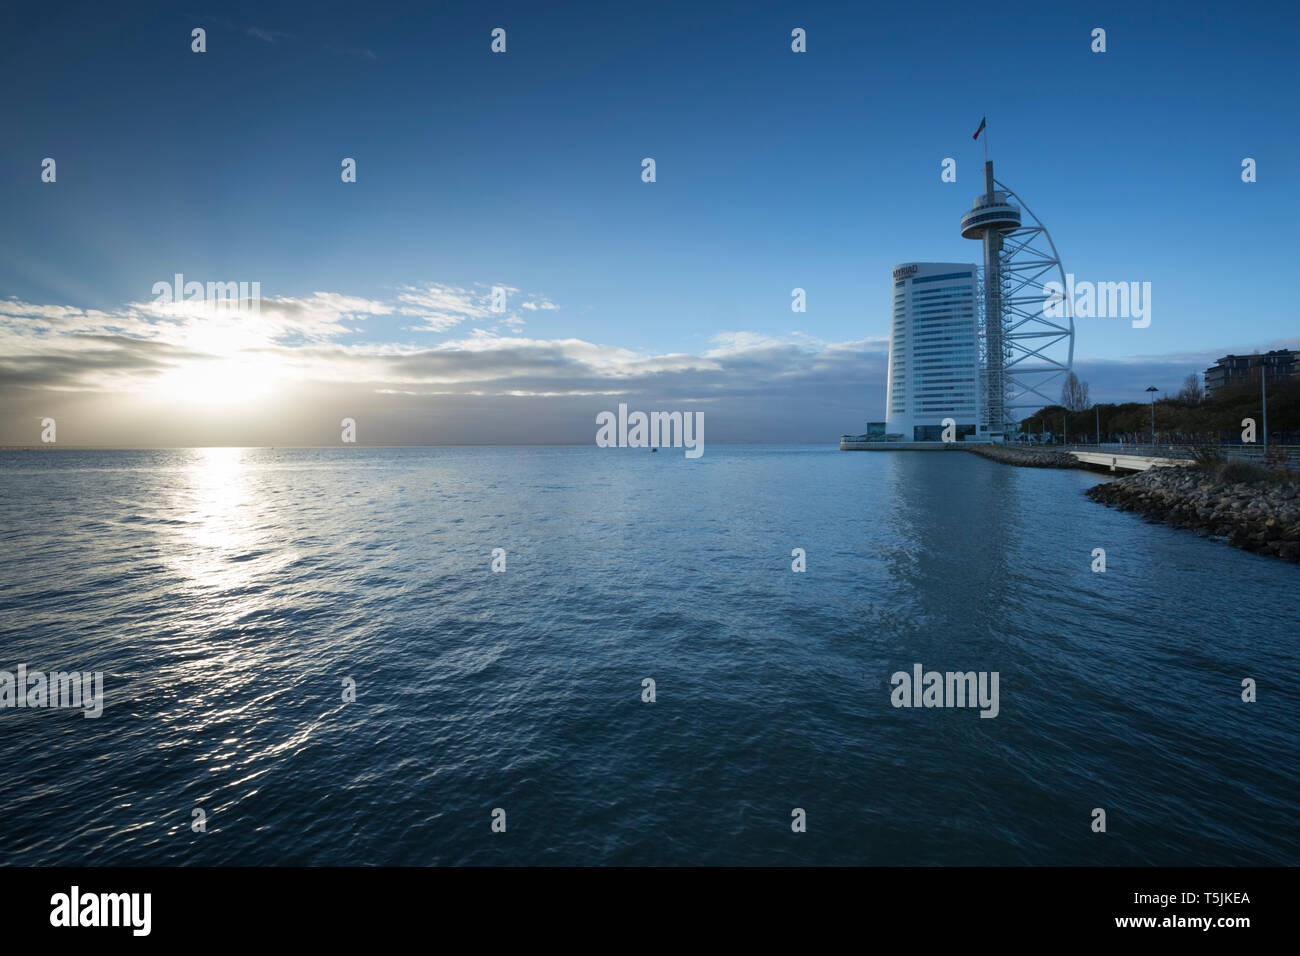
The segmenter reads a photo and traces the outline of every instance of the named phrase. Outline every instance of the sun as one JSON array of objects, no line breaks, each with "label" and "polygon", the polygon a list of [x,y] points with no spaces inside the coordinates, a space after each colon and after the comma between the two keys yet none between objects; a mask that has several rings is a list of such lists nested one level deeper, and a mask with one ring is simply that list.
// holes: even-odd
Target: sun
[{"label": "sun", "polygon": [[272,393],[276,385],[276,374],[268,362],[239,357],[231,357],[196,361],[178,366],[166,372],[156,379],[150,391],[158,398],[167,402],[208,407],[221,407],[242,404],[263,398]]}]

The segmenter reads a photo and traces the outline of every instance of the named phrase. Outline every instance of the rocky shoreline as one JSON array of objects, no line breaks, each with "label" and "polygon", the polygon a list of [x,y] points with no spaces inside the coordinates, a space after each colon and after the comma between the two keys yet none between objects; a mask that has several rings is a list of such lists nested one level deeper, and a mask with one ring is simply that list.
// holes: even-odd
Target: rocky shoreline
[{"label": "rocky shoreline", "polygon": [[957,444],[953,446],[1001,463],[1024,467],[1063,468],[1079,468],[1084,467],[1075,457],[1067,452],[1042,447],[972,442]]},{"label": "rocky shoreline", "polygon": [[1194,468],[1155,468],[1091,487],[1085,493],[1095,501],[1126,511],[1140,512],[1146,519],[1191,530],[1202,536],[1218,537],[1237,547],[1255,553],[1275,556],[1290,562],[1300,562],[1300,481],[1293,477],[1272,475],[1255,468],[1227,465],[1216,469]]},{"label": "rocky shoreline", "polygon": [[[1085,492],[1092,500],[1125,511],[1137,512],[1152,521],[1190,530],[1201,536],[1219,538],[1236,547],[1258,554],[1273,556],[1300,564],[1300,477],[1274,473],[1252,465],[1221,463],[1192,467],[1157,467],[1092,486]],[[1000,463],[1021,467],[1088,468],[1067,452],[1042,447],[969,443],[955,446]]]}]

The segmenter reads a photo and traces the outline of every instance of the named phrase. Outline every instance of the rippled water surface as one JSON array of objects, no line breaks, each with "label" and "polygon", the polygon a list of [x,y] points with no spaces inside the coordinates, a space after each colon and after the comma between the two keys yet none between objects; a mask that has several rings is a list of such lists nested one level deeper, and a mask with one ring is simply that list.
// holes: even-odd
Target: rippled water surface
[{"label": "rippled water surface", "polygon": [[[874,863],[989,864],[1300,863],[1297,568],[1109,510],[1083,497],[1095,474],[1004,467],[964,453],[841,453],[829,447],[710,446],[703,458],[596,447],[0,452],[0,670],[103,670],[106,708],[98,720],[72,710],[0,709],[0,862],[30,864]],[[920,661],[926,669],[1000,672],[1000,714],[983,720],[976,709],[894,709],[889,676]],[[1258,703],[1241,702],[1244,677],[1258,681]],[[792,548],[807,550],[807,573],[791,572]],[[1107,833],[1091,832],[1092,808],[1107,810]],[[794,807],[806,809],[808,832],[790,831]],[[506,549],[506,573],[490,571],[493,548]],[[1096,547],[1106,549],[1107,573],[1090,571]],[[506,810],[507,832],[492,833],[491,812]],[[207,832],[191,831],[194,808],[207,813]],[[655,680],[657,701],[641,702],[645,677]],[[344,679],[356,680],[356,702],[343,702]]]}]

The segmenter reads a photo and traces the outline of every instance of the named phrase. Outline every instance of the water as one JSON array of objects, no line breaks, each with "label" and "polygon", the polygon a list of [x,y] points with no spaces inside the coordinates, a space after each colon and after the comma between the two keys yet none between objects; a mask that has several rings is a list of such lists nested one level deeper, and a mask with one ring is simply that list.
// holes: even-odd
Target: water
[{"label": "water", "polygon": [[[1095,474],[1005,467],[968,454],[841,453],[831,447],[710,446],[703,458],[598,447],[0,452],[0,670],[103,670],[107,703],[99,720],[71,710],[0,710],[0,862],[24,864],[1203,864],[1300,864],[1295,567],[1110,510],[1083,497]],[[1000,715],[983,720],[976,709],[894,709],[888,677],[919,662],[927,669],[1000,672]],[[1258,681],[1259,702],[1241,702],[1242,678]],[[1091,832],[1092,808],[1107,810],[1107,834]],[[791,572],[792,548],[807,549],[807,573]],[[794,807],[807,811],[808,833],[790,831]],[[1094,547],[1106,548],[1107,573],[1090,571]],[[506,573],[490,572],[493,548],[506,549]],[[492,810],[506,810],[507,832],[491,832]],[[193,809],[207,813],[207,832],[192,832]],[[656,681],[656,702],[640,700],[645,677]],[[356,680],[357,701],[343,702],[344,678]]]}]

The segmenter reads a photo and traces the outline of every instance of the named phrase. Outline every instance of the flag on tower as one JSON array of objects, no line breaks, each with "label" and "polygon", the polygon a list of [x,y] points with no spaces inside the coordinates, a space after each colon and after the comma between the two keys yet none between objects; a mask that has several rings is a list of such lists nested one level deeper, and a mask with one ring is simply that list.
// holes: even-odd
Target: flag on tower
[{"label": "flag on tower", "polygon": [[973,139],[978,139],[980,133],[985,130],[986,121],[986,117],[983,117],[979,126],[979,127],[973,137]]}]

